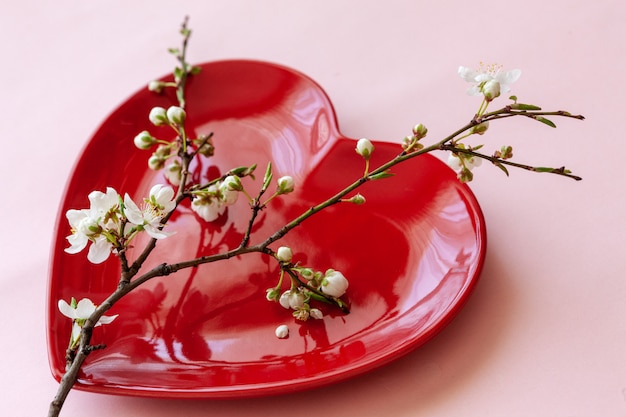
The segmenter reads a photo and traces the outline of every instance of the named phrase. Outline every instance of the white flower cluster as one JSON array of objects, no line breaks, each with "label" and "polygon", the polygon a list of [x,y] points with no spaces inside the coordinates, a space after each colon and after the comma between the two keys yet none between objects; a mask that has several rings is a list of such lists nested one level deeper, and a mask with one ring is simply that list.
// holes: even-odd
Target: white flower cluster
[{"label": "white flower cluster", "polygon": [[65,249],[66,253],[74,254],[80,252],[91,242],[87,257],[91,262],[97,264],[105,261],[112,251],[123,249],[138,232],[145,231],[152,237],[156,239],[161,239],[171,235],[162,230],[161,220],[176,207],[174,191],[171,187],[158,184],[151,188],[148,198],[144,202],[141,208],[126,194],[123,199],[113,188],[107,187],[106,192],[94,191],[89,194],[90,208],[77,210],[71,209],[67,211],[66,216],[71,227],[71,234],[66,238],[71,246]]},{"label": "white flower cluster", "polygon": [[[61,313],[72,320],[71,346],[75,345],[79,340],[81,330],[85,322],[95,311],[97,307],[90,299],[84,298],[77,302],[73,297],[69,303],[61,299],[58,302],[58,307]],[[112,316],[101,316],[97,323],[96,322],[95,327],[105,324],[111,323],[118,315]]]},{"label": "white flower cluster", "polygon": [[238,176],[228,176],[223,180],[211,185],[205,189],[193,192],[193,199],[191,205],[192,210],[198,214],[204,220],[210,222],[215,220],[225,212],[226,207],[235,203],[238,198],[238,192],[244,189]]}]

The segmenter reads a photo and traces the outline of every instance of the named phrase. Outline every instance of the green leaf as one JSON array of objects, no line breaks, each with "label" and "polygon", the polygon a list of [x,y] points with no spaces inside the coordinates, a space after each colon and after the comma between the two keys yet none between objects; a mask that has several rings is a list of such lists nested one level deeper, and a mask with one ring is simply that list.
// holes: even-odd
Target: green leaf
[{"label": "green leaf", "polygon": [[509,174],[509,173],[506,167],[501,163],[497,161],[493,161],[493,164],[497,166],[499,168],[505,173],[508,178]]},{"label": "green leaf", "polygon": [[262,188],[262,190],[266,190],[269,186],[273,176],[272,171],[272,166],[271,162],[268,162],[268,163],[264,177],[264,182]]},{"label": "green leaf", "polygon": [[541,116],[536,116],[535,119],[553,128],[556,128],[556,125],[550,120]]},{"label": "green leaf", "polygon": [[530,104],[516,103],[510,106],[513,109],[528,111],[534,111],[541,110],[541,107],[534,105]]},{"label": "green leaf", "polygon": [[368,177],[372,180],[378,180],[391,177],[395,175],[388,170],[385,171],[377,174],[371,175]]},{"label": "green leaf", "polygon": [[515,102],[517,101],[517,96],[513,95],[512,95],[508,98],[511,100]]},{"label": "green leaf", "polygon": [[177,55],[181,52],[180,51],[178,48],[169,48],[168,51],[170,54]]}]

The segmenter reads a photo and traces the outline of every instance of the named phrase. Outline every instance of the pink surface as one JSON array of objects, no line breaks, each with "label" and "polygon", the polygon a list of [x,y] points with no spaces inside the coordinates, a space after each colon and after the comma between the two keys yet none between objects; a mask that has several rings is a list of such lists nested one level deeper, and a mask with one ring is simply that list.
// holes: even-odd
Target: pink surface
[{"label": "pink surface", "polygon": [[321,84],[335,105],[341,131],[347,136],[399,141],[416,122],[423,122],[435,138],[466,121],[478,102],[464,95],[465,85],[456,75],[456,66],[495,61],[525,71],[513,91],[520,99],[549,108],[565,108],[587,115],[587,122],[558,120],[556,131],[528,120],[492,126],[486,139],[495,145],[512,144],[520,160],[547,165],[567,164],[585,178],[582,182],[516,171],[508,179],[495,168],[481,166],[471,186],[485,212],[490,240],[483,276],[474,294],[458,318],[435,339],[400,360],[349,382],[294,395],[238,401],[181,401],[114,397],[80,392],[71,392],[63,415],[202,416],[288,416],[305,407],[322,407],[325,416],[620,416],[626,414],[626,360],[624,223],[625,203],[619,122],[623,113],[625,61],[623,55],[625,6],[614,2],[530,1],[523,3],[498,3],[391,1],[244,2],[240,1],[185,2],[181,7],[169,2],[21,2],[5,6],[0,16],[3,62],[0,72],[3,82],[2,100],[5,192],[0,210],[3,221],[0,284],[3,413],[19,416],[43,415],[57,387],[48,368],[45,340],[45,306],[47,267],[56,211],[70,169],[87,139],[110,111],[147,81],[170,70],[173,63],[164,48],[178,44],[176,29],[184,14],[189,14],[194,32],[190,55],[193,62],[232,58],[252,58],[280,63],[304,72]]}]

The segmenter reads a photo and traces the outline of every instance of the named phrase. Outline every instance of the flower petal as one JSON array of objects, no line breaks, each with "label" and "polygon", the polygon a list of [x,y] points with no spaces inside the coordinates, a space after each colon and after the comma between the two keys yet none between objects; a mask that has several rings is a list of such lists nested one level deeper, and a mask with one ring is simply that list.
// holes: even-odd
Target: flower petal
[{"label": "flower petal", "polygon": [[475,82],[475,79],[478,74],[479,73],[470,68],[462,66],[461,65],[458,69],[458,74],[467,82]]},{"label": "flower petal", "polygon": [[90,193],[88,197],[90,201],[92,210],[104,213],[119,203],[119,196],[117,192],[112,187],[107,187],[105,194],[99,191],[94,191]]},{"label": "flower petal", "polygon": [[150,196],[154,196],[156,202],[163,207],[164,214],[168,213],[174,209],[176,204],[174,200],[174,192],[173,188],[162,184],[156,184],[151,188],[150,192]]},{"label": "flower petal", "polygon": [[101,237],[96,239],[94,243],[92,243],[89,249],[87,257],[90,262],[97,264],[104,262],[109,256],[111,252],[111,244],[103,237]]},{"label": "flower petal", "polygon": [[79,319],[87,319],[92,315],[96,308],[95,304],[91,300],[87,298],[83,298],[78,302],[75,310],[76,318]]},{"label": "flower petal", "polygon": [[101,317],[96,325],[97,326],[107,324],[109,324],[118,317],[117,313],[116,315],[110,316],[103,316]]},{"label": "flower petal", "polygon": [[157,239],[161,239],[165,238],[175,233],[171,232],[165,232],[150,224],[144,225],[144,229],[152,238]]},{"label": "flower petal", "polygon": [[128,194],[125,194],[124,199],[124,213],[127,219],[132,223],[136,225],[141,225],[145,222],[141,211],[133,200],[129,196]]},{"label": "flower petal", "polygon": [[76,233],[66,237],[67,241],[71,246],[64,249],[65,252],[71,254],[75,254],[83,250],[86,246],[88,242],[88,239],[86,235],[80,233]]},{"label": "flower petal", "polygon": [[58,302],[58,307],[60,312],[65,316],[71,319],[76,319],[76,310],[69,305],[65,300],[61,299]]},{"label": "flower petal", "polygon": [[521,74],[521,70],[517,69],[516,69],[505,72],[502,72],[496,75],[495,79],[501,83],[506,85],[511,84],[515,82],[520,78]]}]

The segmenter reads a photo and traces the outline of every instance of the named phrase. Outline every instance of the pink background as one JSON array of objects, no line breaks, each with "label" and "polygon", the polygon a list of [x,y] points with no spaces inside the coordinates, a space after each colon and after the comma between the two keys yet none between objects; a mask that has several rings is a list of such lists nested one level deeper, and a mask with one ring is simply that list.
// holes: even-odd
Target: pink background
[{"label": "pink background", "polygon": [[58,204],[69,172],[82,147],[102,120],[121,102],[149,80],[169,72],[174,62],[164,49],[178,44],[177,27],[188,13],[194,33],[190,53],[192,63],[227,58],[252,58],[280,63],[302,71],[320,83],[335,104],[341,131],[347,136],[399,141],[417,121],[426,124],[435,139],[468,120],[479,102],[464,95],[466,85],[455,75],[458,65],[475,66],[482,60],[524,70],[513,91],[521,100],[552,109],[563,108],[587,115],[587,121],[557,120],[558,130],[528,121],[494,125],[484,140],[493,146],[512,144],[518,160],[541,165],[567,165],[585,178],[582,182],[514,170],[508,179],[493,167],[481,166],[471,186],[484,211],[488,226],[489,244],[483,276],[472,298],[456,320],[431,342],[390,365],[344,383],[294,395],[241,401],[181,401],[117,397],[72,391],[62,415],[205,416],[282,416],[322,414],[326,416],[626,416],[626,270],[623,130],[626,62],[624,54],[626,8],[621,1],[528,0],[524,2],[410,1],[247,1],[167,2],[163,1],[49,2],[26,0],[4,6],[0,18],[3,141],[1,231],[0,315],[2,412],[13,416],[44,415],[57,387],[47,365],[44,312],[49,249]]}]

